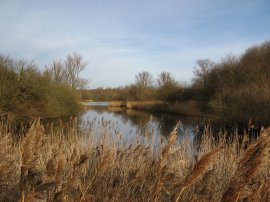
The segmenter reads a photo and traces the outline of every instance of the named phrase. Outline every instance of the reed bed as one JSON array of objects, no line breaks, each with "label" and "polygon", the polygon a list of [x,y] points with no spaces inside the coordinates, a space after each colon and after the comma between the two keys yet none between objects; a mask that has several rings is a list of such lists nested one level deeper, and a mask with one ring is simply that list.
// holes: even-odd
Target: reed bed
[{"label": "reed bed", "polygon": [[128,101],[127,103],[126,101],[126,106],[128,109],[145,110],[151,110],[164,106],[165,102],[161,101]]},{"label": "reed bed", "polygon": [[[56,125],[44,125],[38,120],[33,123],[26,135],[18,140],[12,137],[4,123],[0,123],[0,201],[133,201],[270,201],[269,176],[269,167],[270,128],[262,130],[259,138],[251,140],[245,135],[240,137],[236,134],[229,139],[222,132],[216,139],[207,128],[201,137],[198,146],[187,137],[179,138],[178,130],[181,126],[181,122],[177,124],[175,128],[166,139],[155,139],[155,135],[144,137],[138,135],[137,140],[129,143],[122,138],[120,131],[114,130],[111,121],[101,120],[100,125],[100,130],[94,130],[95,121],[85,123],[84,127],[78,127],[76,119],[71,119],[68,124],[60,122]],[[158,145],[152,146],[158,141]]]},{"label": "reed bed", "polygon": [[155,100],[157,101],[113,101],[109,102],[109,107],[112,108],[118,108],[120,107],[126,109],[139,110],[156,113],[168,113],[181,115],[197,117],[201,116],[201,112],[200,107],[201,103],[197,101],[193,101],[173,102],[169,102],[161,101]]},{"label": "reed bed", "polygon": [[123,101],[110,101],[109,103],[109,107],[125,107],[126,105],[127,104]]},{"label": "reed bed", "polygon": [[166,103],[162,101],[113,101],[109,102],[109,107],[122,107],[128,109],[145,110],[152,110],[165,105]]}]

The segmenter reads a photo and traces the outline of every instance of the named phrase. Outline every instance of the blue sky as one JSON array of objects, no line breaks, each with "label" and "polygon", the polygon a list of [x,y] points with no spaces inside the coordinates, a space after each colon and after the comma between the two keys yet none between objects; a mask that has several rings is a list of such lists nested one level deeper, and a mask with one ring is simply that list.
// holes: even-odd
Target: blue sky
[{"label": "blue sky", "polygon": [[53,59],[64,59],[67,54],[77,51],[89,64],[80,76],[90,80],[89,88],[123,86],[134,82],[136,73],[147,70],[152,73],[155,78],[162,71],[170,71],[177,80],[189,82],[193,75],[193,70],[197,59],[208,58],[216,62],[228,54],[239,55],[251,46],[260,44],[270,39],[270,0],[155,0],[69,0],[0,0],[0,53],[14,58],[32,60],[42,69],[46,64],[50,64]]}]

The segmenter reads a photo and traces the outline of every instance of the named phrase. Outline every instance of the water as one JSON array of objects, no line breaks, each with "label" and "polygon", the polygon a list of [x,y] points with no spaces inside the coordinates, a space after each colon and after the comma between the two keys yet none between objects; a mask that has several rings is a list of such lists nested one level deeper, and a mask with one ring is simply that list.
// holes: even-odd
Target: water
[{"label": "water", "polygon": [[139,135],[143,136],[148,135],[154,135],[158,137],[165,137],[169,135],[176,125],[179,120],[181,123],[179,129],[178,127],[179,139],[182,136],[187,136],[192,139],[193,139],[196,134],[195,131],[196,125],[199,124],[199,119],[183,117],[180,116],[162,113],[156,114],[151,114],[147,112],[143,111],[132,110],[128,110],[121,108],[112,108],[108,107],[108,102],[89,102],[88,105],[89,106],[80,117],[82,121],[86,122],[90,122],[94,123],[94,128],[97,133],[102,128],[102,124],[106,126],[111,133],[115,133],[121,134],[121,136],[128,140],[134,141],[134,138]]}]

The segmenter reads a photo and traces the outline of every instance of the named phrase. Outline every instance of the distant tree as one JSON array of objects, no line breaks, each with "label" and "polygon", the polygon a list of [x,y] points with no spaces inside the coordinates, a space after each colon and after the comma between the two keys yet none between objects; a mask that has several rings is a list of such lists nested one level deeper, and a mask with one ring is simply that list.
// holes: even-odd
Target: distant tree
[{"label": "distant tree", "polygon": [[64,82],[71,86],[74,89],[80,89],[84,88],[87,84],[89,82],[85,79],[80,78],[79,75],[85,68],[87,66],[87,62],[84,62],[82,57],[78,54],[76,53],[72,53],[67,56],[64,62],[62,62],[59,60],[54,60],[52,64],[51,65],[46,67],[46,69],[45,73],[51,77],[54,82],[59,84]]},{"label": "distant tree", "polygon": [[166,71],[162,72],[158,75],[157,83],[158,85],[158,99],[160,99],[170,101],[175,101],[180,100],[182,93],[182,89],[179,83],[175,80],[173,75],[169,72],[164,72]]},{"label": "distant tree", "polygon": [[77,53],[73,53],[68,55],[64,63],[65,63],[65,78],[67,82],[68,83],[69,83],[73,89],[80,88],[81,88],[86,84],[86,80],[79,78],[79,76],[80,72],[84,70],[87,65],[87,62],[84,62],[82,57],[78,54]]},{"label": "distant tree", "polygon": [[161,72],[158,76],[157,83],[159,87],[169,86],[173,86],[177,84],[177,83],[174,78],[172,74],[169,72],[163,71],[165,72]]},{"label": "distant tree", "polygon": [[134,77],[136,78],[135,83],[137,86],[149,87],[153,85],[153,77],[148,71],[144,71],[142,72],[141,72],[137,75]]},{"label": "distant tree", "polygon": [[149,100],[153,99],[153,77],[148,71],[144,71],[139,73],[135,76],[135,84],[129,86],[129,92],[130,96],[129,97],[133,100]]},{"label": "distant tree", "polygon": [[194,72],[194,74],[195,78],[193,80],[195,84],[196,85],[203,88],[207,85],[206,84],[207,78],[210,71],[213,68],[214,64],[215,63],[208,59],[198,59],[196,63],[197,63],[197,67],[195,67]]}]

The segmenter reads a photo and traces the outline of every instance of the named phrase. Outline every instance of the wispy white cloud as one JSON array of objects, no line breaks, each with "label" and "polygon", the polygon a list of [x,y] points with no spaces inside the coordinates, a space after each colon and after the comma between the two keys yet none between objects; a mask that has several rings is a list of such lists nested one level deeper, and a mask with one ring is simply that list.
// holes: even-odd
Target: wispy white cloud
[{"label": "wispy white cloud", "polygon": [[188,80],[192,77],[192,70],[198,58],[209,58],[216,61],[221,57],[229,53],[239,54],[254,43],[260,43],[268,39],[270,32],[269,20],[270,14],[269,10],[270,6],[268,1],[264,0],[255,1],[251,0],[227,1],[203,0],[199,1],[195,0],[186,1],[182,0],[149,0],[145,1],[141,0],[136,1],[128,0],[102,1],[43,1],[30,0],[22,1],[16,0],[12,1],[2,0],[0,4],[0,27],[5,28],[0,31],[0,53],[22,58],[32,59],[42,67],[46,64],[50,63],[53,58],[63,59],[68,53],[76,51],[81,54],[89,63],[88,68],[84,71],[83,76],[91,80],[91,87],[124,85],[133,82],[135,74],[146,69],[156,75],[162,71],[171,71],[177,79]]}]

